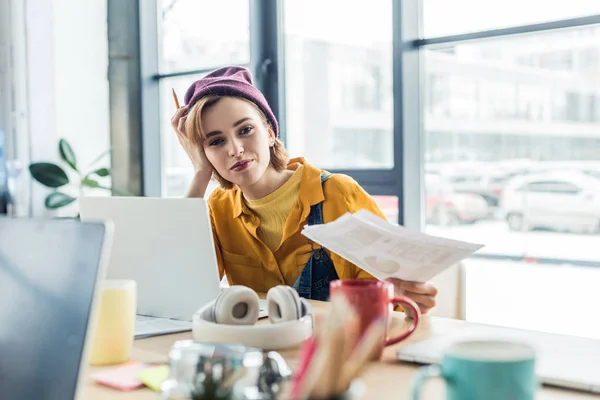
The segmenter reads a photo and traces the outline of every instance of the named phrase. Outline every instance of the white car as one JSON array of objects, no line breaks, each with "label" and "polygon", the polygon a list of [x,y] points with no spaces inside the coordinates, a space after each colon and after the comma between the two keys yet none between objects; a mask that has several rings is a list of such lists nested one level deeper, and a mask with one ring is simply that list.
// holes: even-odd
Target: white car
[{"label": "white car", "polygon": [[536,228],[544,228],[553,230],[592,233],[598,232],[600,228],[600,180],[590,175],[585,174],[579,171],[553,171],[551,172],[530,174],[516,177],[511,180],[504,189],[500,207],[501,211],[511,230],[524,231]]}]

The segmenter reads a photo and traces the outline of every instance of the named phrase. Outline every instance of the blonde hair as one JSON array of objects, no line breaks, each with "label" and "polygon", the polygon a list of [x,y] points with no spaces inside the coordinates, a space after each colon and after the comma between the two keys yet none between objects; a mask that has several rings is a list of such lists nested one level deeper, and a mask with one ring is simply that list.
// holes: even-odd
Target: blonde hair
[{"label": "blonde hair", "polygon": [[[195,103],[189,111],[184,124],[185,133],[192,143],[203,148],[206,140],[206,134],[202,128],[202,112],[217,104],[223,97],[221,96],[209,95],[202,98]],[[285,170],[289,161],[289,157],[281,141],[275,137],[274,144],[270,149],[270,165],[278,172]],[[271,125],[265,115],[256,104],[242,97],[234,96],[230,96],[245,101],[254,107],[261,117],[262,122],[267,126],[269,133],[273,132]],[[217,180],[223,189],[233,189],[235,184],[223,178],[215,169],[213,173],[213,178]]]}]

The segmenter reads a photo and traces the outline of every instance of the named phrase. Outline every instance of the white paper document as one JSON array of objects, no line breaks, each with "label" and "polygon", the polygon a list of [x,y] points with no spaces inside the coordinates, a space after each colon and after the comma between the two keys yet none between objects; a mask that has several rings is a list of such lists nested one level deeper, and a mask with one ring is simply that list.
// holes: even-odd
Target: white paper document
[{"label": "white paper document", "polygon": [[353,214],[346,213],[334,221],[319,225],[305,226],[302,233],[308,238],[351,262],[380,280],[393,277],[410,281],[427,282],[444,270],[469,256],[484,245],[436,237],[411,230],[399,225],[393,225],[366,210],[361,210]]}]

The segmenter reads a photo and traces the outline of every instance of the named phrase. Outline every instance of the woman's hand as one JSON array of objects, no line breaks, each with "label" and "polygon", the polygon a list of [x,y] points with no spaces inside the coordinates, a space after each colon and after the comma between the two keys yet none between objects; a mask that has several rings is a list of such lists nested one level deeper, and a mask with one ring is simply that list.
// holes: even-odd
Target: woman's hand
[{"label": "woman's hand", "polygon": [[196,172],[203,172],[212,173],[213,167],[207,159],[203,147],[196,144],[187,136],[184,127],[187,116],[188,109],[184,106],[179,108],[171,120],[171,124],[177,135],[179,142],[192,162]]},{"label": "woman's hand", "polygon": [[[426,283],[407,281],[394,278],[387,279],[395,286],[395,295],[408,297],[414,301],[418,306],[422,314],[425,314],[435,307],[436,303],[436,298],[438,291],[434,284],[428,282]],[[407,317],[412,317],[409,309],[407,313]]]}]

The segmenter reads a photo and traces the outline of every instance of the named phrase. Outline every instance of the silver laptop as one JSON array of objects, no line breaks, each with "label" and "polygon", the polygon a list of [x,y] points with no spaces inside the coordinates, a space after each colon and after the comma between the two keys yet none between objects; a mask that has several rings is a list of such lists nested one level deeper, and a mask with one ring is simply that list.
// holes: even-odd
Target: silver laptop
[{"label": "silver laptop", "polygon": [[[137,197],[81,197],[79,201],[81,220],[111,220],[114,225],[114,242],[107,274],[108,278],[134,279],[138,285],[138,319],[136,323],[136,338],[156,333],[169,333],[191,329],[191,318],[199,307],[216,298],[220,291],[220,286],[217,263],[210,220],[206,201],[202,199]],[[168,325],[151,317],[176,320]]]},{"label": "silver laptop", "polygon": [[405,345],[399,349],[397,355],[400,360],[424,364],[437,363],[441,361],[445,348],[457,340],[484,339],[502,339],[516,341],[531,345],[536,350],[536,375],[542,384],[591,392],[600,393],[600,340],[525,330],[500,327],[488,325],[470,324],[465,324],[452,332],[444,332],[442,336],[437,336],[412,344]]},{"label": "silver laptop", "polygon": [[94,318],[99,296],[98,286],[102,279],[111,244],[111,226],[100,223],[83,223],[72,220],[51,220],[20,218],[0,218],[0,399],[19,400],[23,399],[52,400],[73,399],[78,397],[78,382],[86,381],[81,376],[86,358],[86,340],[90,323]]}]

